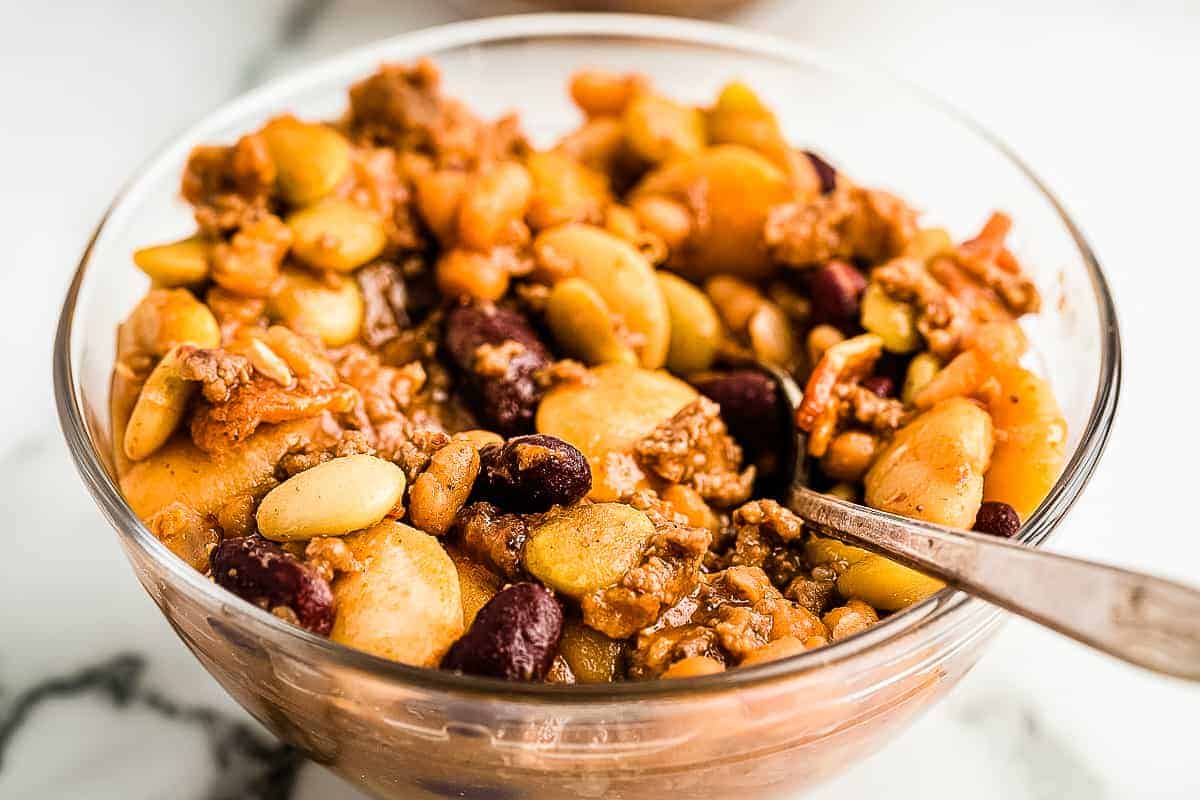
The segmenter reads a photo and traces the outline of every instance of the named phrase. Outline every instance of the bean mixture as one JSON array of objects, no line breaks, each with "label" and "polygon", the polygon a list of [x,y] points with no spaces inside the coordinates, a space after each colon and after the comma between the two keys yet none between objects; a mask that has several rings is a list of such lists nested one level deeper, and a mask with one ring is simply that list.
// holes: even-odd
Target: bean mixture
[{"label": "bean mixture", "polygon": [[[891,192],[860,185],[819,155],[788,144],[772,111],[746,85],[730,82],[708,108],[664,97],[644,75],[582,71],[568,87],[583,121],[547,150],[531,146],[514,115],[486,121],[444,92],[434,64],[388,65],[350,88],[348,112],[334,123],[279,116],[233,143],[197,147],[187,160],[181,194],[194,210],[195,235],[133,254],[152,286],[120,327],[112,393],[115,462],[128,504],[171,551],[230,592],[316,634],[400,662],[515,680],[573,683],[704,675],[784,657],[845,639],[942,587],[936,580],[815,533],[776,501],[792,419],[806,434],[817,488],[876,508],[953,527],[1012,537],[1055,482],[1067,447],[1065,422],[1047,382],[1019,365],[1028,345],[1016,320],[1039,309],[1039,293],[1006,244],[1011,220],[995,212],[976,235],[958,243]],[[805,389],[802,405],[789,410],[759,361],[790,372]]]}]

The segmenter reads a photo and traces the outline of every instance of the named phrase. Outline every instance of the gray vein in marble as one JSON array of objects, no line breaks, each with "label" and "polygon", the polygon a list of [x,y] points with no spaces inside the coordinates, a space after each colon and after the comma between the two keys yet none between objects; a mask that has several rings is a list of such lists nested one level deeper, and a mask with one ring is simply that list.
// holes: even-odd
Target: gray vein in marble
[{"label": "gray vein in marble", "polygon": [[141,655],[124,653],[65,675],[47,678],[19,693],[0,708],[0,769],[4,764],[5,753],[23,726],[40,706],[51,700],[69,700],[97,693],[119,709],[140,707],[171,721],[200,728],[206,735],[215,768],[211,783],[203,795],[206,800],[288,800],[292,795],[299,767],[304,763],[303,757],[289,746],[271,741],[240,720],[202,706],[180,704],[154,688],[142,685],[148,661]]},{"label": "gray vein in marble", "polygon": [[1039,712],[1020,697],[1005,695],[991,695],[977,700],[961,709],[956,715],[965,723],[981,730],[1001,748],[1006,748],[1006,756],[1024,775],[1031,800],[1102,800],[1108,796],[1104,783],[1092,766],[1070,746],[1042,723]]}]

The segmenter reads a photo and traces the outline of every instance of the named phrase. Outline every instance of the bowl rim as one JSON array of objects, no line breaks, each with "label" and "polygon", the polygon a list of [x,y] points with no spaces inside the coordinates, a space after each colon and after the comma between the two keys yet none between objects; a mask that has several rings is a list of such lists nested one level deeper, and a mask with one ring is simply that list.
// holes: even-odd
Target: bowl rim
[{"label": "bowl rim", "polygon": [[866,655],[936,622],[949,624],[979,617],[981,627],[1002,613],[984,602],[947,587],[864,632],[836,643],[784,659],[707,676],[671,680],[569,685],[511,682],[401,664],[341,644],[294,626],[218,587],[169,551],[134,514],[91,443],[82,403],[75,386],[71,339],[77,301],[93,250],[102,233],[137,188],[174,160],[178,149],[200,131],[321,80],[328,73],[388,60],[408,59],[475,44],[587,36],[714,47],[816,68],[903,92],[977,136],[1011,163],[1049,203],[1073,240],[1089,276],[1096,302],[1101,339],[1099,378],[1087,424],[1059,479],[1021,531],[1020,541],[1038,546],[1049,536],[1083,491],[1106,445],[1118,403],[1122,365],[1120,336],[1114,300],[1095,253],[1060,201],[1045,184],[1003,141],[960,111],[921,88],[877,70],[841,63],[815,48],[782,38],[716,23],[652,15],[595,13],[543,13],[512,15],[452,23],[414,31],[354,48],[269,82],[222,105],[174,137],[135,172],[101,218],[84,251],[65,297],[54,343],[53,374],[59,422],[76,467],[102,511],[119,535],[196,593],[270,635],[286,650],[288,643],[313,648],[340,667],[438,692],[491,697],[511,701],[580,704],[692,697],[792,678]]}]

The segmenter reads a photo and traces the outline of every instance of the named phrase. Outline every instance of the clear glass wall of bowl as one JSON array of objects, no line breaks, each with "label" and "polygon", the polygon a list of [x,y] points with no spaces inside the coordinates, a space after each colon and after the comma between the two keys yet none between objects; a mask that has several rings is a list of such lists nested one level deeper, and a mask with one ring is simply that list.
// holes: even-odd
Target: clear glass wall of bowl
[{"label": "clear glass wall of bowl", "polygon": [[129,259],[133,248],[190,234],[190,212],[178,197],[179,176],[189,148],[200,142],[230,141],[278,112],[329,118],[342,113],[346,87],[384,61],[431,55],[442,69],[447,89],[487,116],[518,109],[536,143],[547,144],[578,121],[564,89],[567,76],[582,64],[646,72],[663,90],[690,101],[708,102],[728,79],[746,80],[775,108],[791,140],[819,152],[864,182],[897,190],[926,212],[925,219],[965,236],[998,207],[1015,217],[1014,249],[1039,282],[1047,302],[1043,315],[1029,326],[1040,370],[1052,380],[1071,427],[1072,456],[1065,475],[1024,534],[1041,541],[1067,511],[1099,455],[1115,403],[1119,353],[1110,301],[1089,252],[1050,197],[987,137],[910,89],[837,67],[794,46],[714,26],[666,20],[556,15],[483,21],[420,33],[354,52],[248,96],[217,112],[151,162],[119,199],[87,253],[66,307],[56,351],[56,378],[65,433],[82,474],[117,532],[139,579],[190,649],[237,700],[278,735],[378,797],[659,798],[664,791],[691,790],[710,798],[772,798],[812,785],[875,751],[956,683],[975,662],[1001,619],[989,606],[946,592],[847,642],[786,661],[705,678],[612,687],[512,686],[403,667],[329,644],[223,593],[171,556],[123,506],[112,473],[107,405],[116,326],[147,287]]}]

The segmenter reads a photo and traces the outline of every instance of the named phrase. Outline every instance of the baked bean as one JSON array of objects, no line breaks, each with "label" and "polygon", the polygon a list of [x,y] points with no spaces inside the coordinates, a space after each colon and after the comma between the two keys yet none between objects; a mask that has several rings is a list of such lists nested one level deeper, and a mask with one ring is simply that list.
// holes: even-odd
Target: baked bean
[{"label": "baked bean", "polygon": [[728,275],[718,275],[705,282],[704,287],[705,291],[723,320],[732,331],[740,333],[745,332],[750,320],[763,303],[765,298],[756,288],[747,282]]},{"label": "baked bean", "polygon": [[867,285],[867,281],[857,269],[843,261],[832,260],[810,271],[808,284],[812,302],[812,318],[816,323],[831,325],[848,334],[853,333],[860,320],[860,299]]},{"label": "baked bean", "polygon": [[526,166],[532,179],[533,191],[528,210],[527,219],[532,227],[539,230],[570,222],[599,223],[604,217],[605,209],[612,200],[609,190],[607,177],[602,173],[559,151],[534,152],[526,160]]},{"label": "baked bean", "polygon": [[814,326],[809,332],[806,342],[806,350],[810,365],[815,365],[820,361],[826,350],[845,339],[844,335],[835,327],[823,324]]},{"label": "baked bean", "polygon": [[648,83],[644,77],[635,73],[616,73],[598,69],[580,70],[571,77],[569,84],[569,91],[572,99],[582,111],[590,116],[610,116],[619,115],[630,101],[634,93]]},{"label": "baked bean", "polygon": [[844,606],[833,609],[823,616],[822,621],[830,631],[830,636],[833,641],[838,641],[860,632],[864,631],[878,621],[878,616],[874,608],[861,600],[852,599]]},{"label": "baked bean", "polygon": [[477,450],[469,441],[452,441],[434,453],[427,468],[414,481],[409,496],[409,515],[414,526],[428,533],[440,536],[449,530],[457,514],[470,495],[480,468],[480,459]]},{"label": "baked bean", "polygon": [[485,251],[501,243],[501,237],[511,225],[523,216],[532,196],[533,184],[528,171],[516,162],[504,162],[476,177],[466,189],[458,213],[458,234],[461,245],[470,249]]},{"label": "baked bean", "polygon": [[266,495],[257,512],[258,527],[263,536],[278,541],[304,540],[319,536],[341,535],[375,525],[393,509],[403,496],[406,481],[402,470],[392,463],[370,455],[354,455],[332,459],[292,476]]},{"label": "baked bean", "polygon": [[751,666],[793,656],[804,652],[808,649],[801,640],[793,636],[784,636],[748,653],[740,662],[740,666]]},{"label": "baked bean", "polygon": [[210,562],[214,582],[245,600],[273,613],[286,612],[302,627],[321,635],[329,634],[333,622],[335,602],[328,583],[311,569],[276,544],[257,537],[227,538],[212,551]]},{"label": "baked bean", "polygon": [[872,434],[861,431],[849,430],[841,432],[831,440],[829,446],[821,460],[822,471],[829,477],[837,481],[855,482],[860,480],[870,466],[877,447],[877,440]]},{"label": "baked bean", "polygon": [[459,209],[469,180],[467,173],[459,170],[438,170],[428,172],[418,177],[415,182],[417,205],[418,211],[426,224],[444,246],[450,245],[457,234]]},{"label": "baked bean", "polygon": [[796,361],[797,351],[795,339],[790,321],[781,309],[774,303],[764,298],[757,309],[748,320],[746,330],[753,353],[759,361],[789,370],[793,367]]},{"label": "baked bean", "polygon": [[706,135],[703,115],[699,109],[680,103],[651,92],[644,91],[636,93],[623,110],[622,117],[627,142],[636,154],[650,163],[662,163],[672,159],[698,154],[705,147]]},{"label": "baked bean", "polygon": [[470,442],[476,450],[481,450],[490,445],[499,445],[504,443],[504,438],[495,432],[481,429],[472,429],[454,434],[452,438],[456,440],[464,440]]},{"label": "baked bean", "polygon": [[682,247],[691,232],[692,222],[689,212],[682,204],[664,197],[651,195],[637,198],[633,201],[631,208],[637,217],[642,228],[657,235],[670,252]]},{"label": "baked bean", "polygon": [[435,268],[435,276],[439,291],[448,298],[467,298],[485,302],[498,300],[507,292],[510,280],[510,273],[504,264],[490,254],[461,249],[452,249],[442,255]]},{"label": "baked bean", "polygon": [[660,677],[667,678],[685,678],[716,674],[725,671],[725,665],[711,657],[701,655],[687,657],[672,664]]}]

